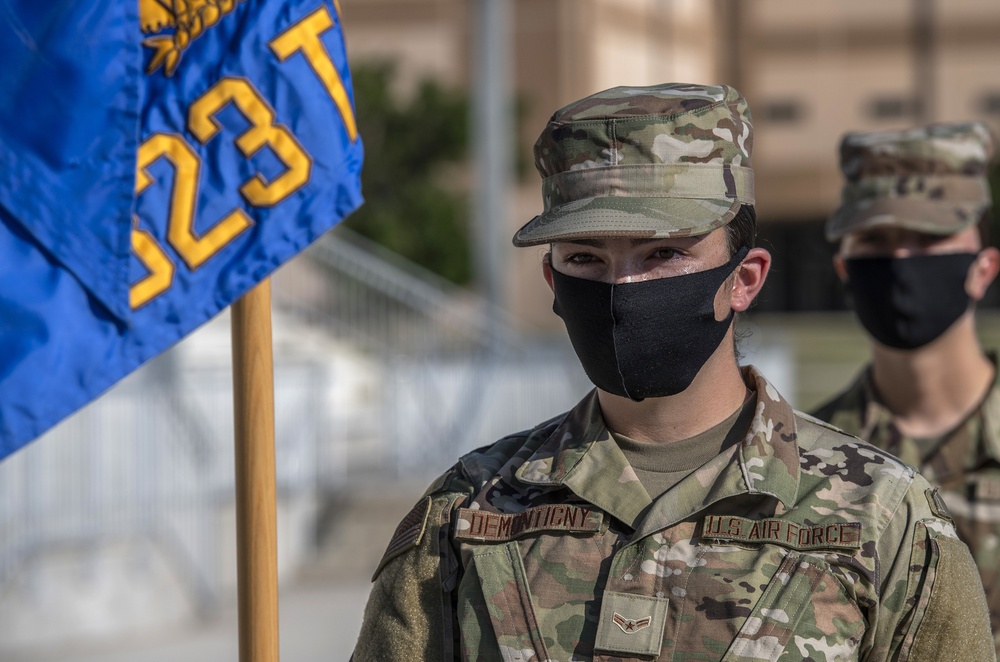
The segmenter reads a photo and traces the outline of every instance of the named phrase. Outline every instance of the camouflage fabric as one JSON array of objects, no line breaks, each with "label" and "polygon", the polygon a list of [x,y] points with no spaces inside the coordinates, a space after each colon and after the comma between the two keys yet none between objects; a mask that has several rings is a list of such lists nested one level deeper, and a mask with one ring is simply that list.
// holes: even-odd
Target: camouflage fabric
[{"label": "camouflage fabric", "polygon": [[[848,388],[816,411],[815,415],[892,453],[919,470],[932,483],[940,486],[940,495],[954,519],[959,536],[970,547],[981,576],[990,610],[993,630],[1000,634],[1000,377],[978,408],[964,422],[932,444],[903,436],[892,423],[891,413],[878,399],[870,378],[870,368],[866,368]],[[1000,653],[1000,636],[995,643]],[[989,356],[996,365],[996,354]]]},{"label": "camouflage fabric", "polygon": [[[652,502],[605,426],[593,392],[568,414],[469,454],[429,490],[430,503],[453,506],[429,513],[436,525],[413,548],[389,561],[377,578],[355,653],[355,661],[425,659],[425,652],[449,647],[462,660],[563,662],[587,660],[811,660],[994,660],[985,603],[972,560],[927,482],[891,456],[794,410],[755,370],[746,367],[743,378],[757,399],[756,415],[744,440],[713,458]],[[444,530],[451,543],[441,544],[439,571],[415,569],[441,539]],[[407,616],[408,605],[424,592],[423,608],[435,614],[428,626],[424,614]],[[944,645],[961,657],[941,657]]]},{"label": "camouflage fabric", "polygon": [[753,204],[753,175],[750,165],[753,137],[750,113],[745,99],[732,87],[675,83],[646,87],[616,87],[579,100],[555,112],[534,146],[535,166],[543,178],[544,211],[519,230],[512,241],[518,247],[569,239],[609,235],[644,237],[690,236],[704,234],[731,221],[742,204]]},{"label": "camouflage fabric", "polygon": [[952,234],[976,222],[991,203],[987,172],[993,152],[993,141],[989,129],[981,122],[930,125],[909,130],[846,134],[842,140],[840,151],[841,168],[845,177],[841,205],[828,220],[825,235],[834,242],[852,231],[879,226],[896,226],[931,234]]}]

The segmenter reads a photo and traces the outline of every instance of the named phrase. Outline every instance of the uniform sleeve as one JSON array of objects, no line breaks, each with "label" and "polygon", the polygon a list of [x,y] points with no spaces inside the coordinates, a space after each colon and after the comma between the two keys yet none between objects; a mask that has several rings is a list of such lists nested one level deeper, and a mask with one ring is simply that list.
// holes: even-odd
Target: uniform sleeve
[{"label": "uniform sleeve", "polygon": [[447,575],[455,570],[456,564],[448,549],[447,529],[451,511],[461,494],[444,494],[424,497],[407,516],[397,529],[377,570],[366,608],[358,641],[352,658],[354,662],[390,662],[398,660],[445,660],[451,658],[454,629],[450,596],[443,587],[454,582]]},{"label": "uniform sleeve", "polygon": [[903,643],[900,659],[910,662],[939,662],[945,660],[972,660],[995,661],[995,651],[989,623],[988,610],[979,574],[967,547],[959,540],[945,536],[939,536],[931,542],[937,548],[933,555],[934,576],[919,593],[919,606],[925,605],[921,618],[914,622]]},{"label": "uniform sleeve", "polygon": [[[884,580],[874,644],[867,659],[897,662],[926,662],[978,660],[989,662],[996,660],[988,608],[979,573],[967,546],[958,539],[947,511],[934,490],[918,475],[881,542],[880,558],[887,575]],[[887,551],[895,542],[899,542],[896,553]]]}]

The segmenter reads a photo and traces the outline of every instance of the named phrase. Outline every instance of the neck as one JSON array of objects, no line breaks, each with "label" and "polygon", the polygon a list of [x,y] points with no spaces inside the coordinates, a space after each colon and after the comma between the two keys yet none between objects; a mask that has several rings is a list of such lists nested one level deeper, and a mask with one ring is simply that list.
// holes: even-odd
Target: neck
[{"label": "neck", "polygon": [[982,352],[976,334],[972,310],[965,314],[940,337],[923,347],[913,350],[898,350],[877,344],[873,345],[872,380],[879,397],[892,414],[894,423],[903,435],[917,437],[930,437],[945,433],[957,425],[975,409],[992,385],[994,378],[994,366]]},{"label": "neck", "polygon": [[603,416],[608,427],[615,432],[639,441],[667,443],[690,438],[722,422],[744,403],[747,391],[737,364],[733,347],[732,327],[729,332],[686,390],[673,396],[646,399],[638,402],[599,389],[598,394]]}]

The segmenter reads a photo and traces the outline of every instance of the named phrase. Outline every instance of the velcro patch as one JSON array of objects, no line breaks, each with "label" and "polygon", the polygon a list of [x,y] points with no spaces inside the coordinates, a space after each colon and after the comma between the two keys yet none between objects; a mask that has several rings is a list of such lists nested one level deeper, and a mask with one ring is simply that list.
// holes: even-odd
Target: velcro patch
[{"label": "velcro patch", "polygon": [[983,476],[979,476],[975,478],[974,498],[978,501],[1000,501],[1000,477],[992,475],[987,475]]},{"label": "velcro patch", "polygon": [[600,613],[595,643],[596,649],[632,658],[637,655],[644,656],[658,656],[661,652],[664,630],[668,612],[669,599],[665,598],[605,591],[602,596]]},{"label": "velcro patch", "polygon": [[954,523],[954,520],[944,501],[939,492],[939,488],[935,487],[926,490],[925,495],[928,501],[929,507],[933,514],[941,519]]},{"label": "velcro patch", "polygon": [[460,508],[457,515],[454,538],[458,540],[475,541],[509,541],[538,531],[591,532],[600,531],[603,520],[603,513],[591,507],[565,504],[550,504],[527,508],[523,512],[510,514],[488,512],[466,508]]},{"label": "velcro patch", "polygon": [[813,525],[799,524],[779,519],[752,520],[735,516],[707,516],[703,523],[702,539],[720,542],[769,543],[800,550],[835,549],[859,549],[861,545],[861,523],[853,522]]},{"label": "velcro patch", "polygon": [[384,566],[390,561],[404,552],[419,546],[426,528],[426,524],[433,500],[429,496],[424,498],[414,506],[398,525],[372,578],[373,582]]}]

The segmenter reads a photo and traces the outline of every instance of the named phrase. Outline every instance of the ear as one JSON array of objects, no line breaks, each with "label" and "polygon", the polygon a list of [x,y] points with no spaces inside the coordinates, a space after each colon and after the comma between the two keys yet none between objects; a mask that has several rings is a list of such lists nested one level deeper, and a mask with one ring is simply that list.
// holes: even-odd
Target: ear
[{"label": "ear", "polygon": [[842,283],[846,283],[847,279],[846,265],[844,259],[839,252],[834,255],[832,259],[834,270],[836,274]]},{"label": "ear", "polygon": [[546,252],[543,258],[542,265],[543,277],[550,288],[554,293],[554,288],[551,261],[551,252]]},{"label": "ear", "polygon": [[966,291],[973,300],[978,302],[984,297],[989,286],[997,276],[1000,269],[1000,250],[994,247],[988,247],[983,249],[978,253],[975,261],[969,270],[965,285]]},{"label": "ear", "polygon": [[733,283],[730,304],[731,308],[737,312],[742,312],[748,309],[762,288],[771,264],[771,257],[769,252],[762,248],[752,248],[736,270]]}]

